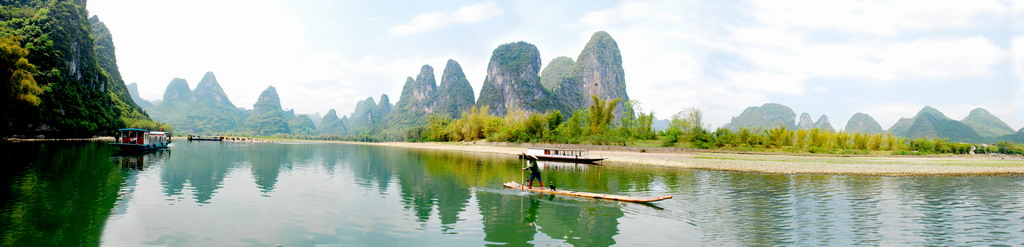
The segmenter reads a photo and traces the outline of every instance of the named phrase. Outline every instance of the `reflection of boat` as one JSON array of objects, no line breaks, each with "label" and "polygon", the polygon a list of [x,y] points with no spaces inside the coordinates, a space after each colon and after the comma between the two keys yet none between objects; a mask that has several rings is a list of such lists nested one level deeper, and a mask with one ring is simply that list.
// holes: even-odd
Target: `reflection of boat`
[{"label": "reflection of boat", "polygon": [[539,167],[543,170],[563,170],[580,171],[584,171],[588,170],[592,166],[597,164],[585,163],[568,162],[556,161],[546,161],[542,160],[538,162]]},{"label": "reflection of boat", "polygon": [[117,164],[123,168],[138,170],[143,170],[151,164],[155,163],[157,161],[166,159],[170,155],[170,150],[155,150],[157,151],[144,153],[138,152],[120,152],[115,154],[113,158],[116,164]]},{"label": "reflection of boat", "polygon": [[550,160],[563,161],[580,162],[589,163],[603,160],[606,158],[594,158],[588,157],[588,151],[583,149],[569,149],[547,148],[528,148],[527,153],[518,155],[521,158],[534,159],[534,157],[539,160]]},{"label": "reflection of boat", "polygon": [[186,138],[190,141],[223,141],[225,137],[219,136],[206,136],[190,135]]},{"label": "reflection of boat", "polygon": [[119,147],[123,151],[141,151],[167,148],[171,141],[171,134],[168,132],[164,132],[150,131],[142,129],[119,129],[114,142],[109,144]]},{"label": "reflection of boat", "polygon": [[535,192],[557,194],[571,196],[605,199],[632,202],[653,202],[672,198],[672,195],[667,195],[655,197],[634,197],[618,195],[599,194],[597,193],[581,192],[565,190],[550,190],[546,188],[537,187],[533,188],[527,188],[513,181],[502,184],[503,186],[514,189],[526,190]]}]

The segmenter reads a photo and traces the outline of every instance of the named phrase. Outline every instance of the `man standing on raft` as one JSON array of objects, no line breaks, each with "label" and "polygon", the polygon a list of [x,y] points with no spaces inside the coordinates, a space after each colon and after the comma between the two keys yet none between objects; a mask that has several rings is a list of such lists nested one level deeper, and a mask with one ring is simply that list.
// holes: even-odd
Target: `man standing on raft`
[{"label": "man standing on raft", "polygon": [[539,182],[541,187],[543,188],[543,182],[541,178],[541,173],[539,167],[537,163],[537,157],[533,155],[528,155],[534,159],[528,159],[529,165],[521,170],[525,170],[529,169],[531,173],[528,181],[528,188],[532,189],[533,180],[535,179]]}]

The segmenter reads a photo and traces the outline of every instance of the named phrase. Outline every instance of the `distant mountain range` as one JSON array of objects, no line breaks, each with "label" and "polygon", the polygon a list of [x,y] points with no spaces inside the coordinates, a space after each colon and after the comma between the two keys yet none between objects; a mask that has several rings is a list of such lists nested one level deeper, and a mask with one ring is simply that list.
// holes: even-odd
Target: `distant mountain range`
[{"label": "distant mountain range", "polygon": [[514,109],[538,113],[557,110],[568,116],[589,106],[591,93],[603,99],[622,98],[615,112],[619,116],[633,113],[625,102],[629,97],[626,91],[622,62],[617,43],[607,32],[595,32],[575,62],[569,57],[558,57],[545,67],[542,74],[539,50],[532,44],[520,41],[501,45],[493,51],[478,101],[459,63],[454,60],[448,60],[442,73],[439,85],[435,79],[435,70],[429,65],[423,65],[416,76],[407,78],[398,102],[392,105],[387,94],[381,94],[379,102],[370,97],[359,101],[351,114],[342,116],[333,108],[323,115],[295,115],[292,111],[283,111],[275,88],[271,86],[264,92],[251,110],[235,107],[227,97],[212,72],[208,72],[193,91],[184,79],[176,78],[169,82],[162,101],[150,102],[138,97],[137,86],[129,86],[130,97],[138,100],[155,119],[173,124],[177,131],[189,133],[246,133],[259,135],[296,134],[403,139],[418,127],[426,124],[428,116],[456,118],[472,107],[488,107],[491,114],[503,115]]},{"label": "distant mountain range", "polygon": [[[756,129],[768,129],[776,127],[785,127],[789,129],[795,129],[794,122],[796,115],[792,109],[784,105],[773,103],[766,103],[759,107],[755,106],[746,108],[741,114],[731,119],[731,121],[722,127],[734,130],[743,128]],[[809,123],[809,114],[807,120]]]},{"label": "distant mountain range", "polygon": [[[950,119],[937,109],[926,106],[913,117],[900,119],[886,131],[896,136],[910,138],[943,138],[958,142],[974,142],[979,143],[1005,141],[1024,143],[1024,129],[1015,132],[1004,122],[984,109],[980,108],[974,109],[967,117],[960,121]],[[829,122],[827,116],[823,115],[813,123],[809,114],[805,113],[800,116],[799,121],[794,126],[795,114],[789,107],[780,104],[768,103],[758,107],[749,107],[723,127],[735,130],[740,128],[765,129],[782,126],[792,129],[805,129],[816,128],[831,131],[835,131]],[[873,134],[886,132],[870,115],[863,113],[856,113],[849,120],[844,131],[851,133],[859,132]]]},{"label": "distant mountain range", "polygon": [[163,95],[163,100],[156,103],[146,109],[153,119],[173,125],[177,132],[202,134],[207,133],[220,133],[237,132],[241,126],[251,113],[244,109],[236,107],[228,98],[212,72],[207,72],[194,90],[190,89],[188,82],[184,79],[174,77],[168,85]]}]

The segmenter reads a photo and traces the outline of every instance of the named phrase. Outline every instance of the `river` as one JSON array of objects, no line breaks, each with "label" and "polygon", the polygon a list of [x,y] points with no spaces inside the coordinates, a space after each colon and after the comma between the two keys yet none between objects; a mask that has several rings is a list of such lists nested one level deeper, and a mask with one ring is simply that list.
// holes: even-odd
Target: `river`
[{"label": "river", "polygon": [[132,156],[115,154],[113,148],[101,142],[31,142],[0,145],[2,212],[0,246],[127,246],[150,245],[187,246],[310,246],[314,245],[373,246],[475,246],[491,244],[605,246],[609,245],[652,246],[708,245],[717,246],[783,245],[843,246],[850,245],[1024,245],[1024,177],[899,177],[763,174],[618,165],[546,165],[543,180],[561,189],[636,196],[674,195],[674,199],[642,204],[538,194],[503,188],[501,182],[522,180],[521,162],[512,156],[331,143],[243,143],[176,141],[168,151]]}]

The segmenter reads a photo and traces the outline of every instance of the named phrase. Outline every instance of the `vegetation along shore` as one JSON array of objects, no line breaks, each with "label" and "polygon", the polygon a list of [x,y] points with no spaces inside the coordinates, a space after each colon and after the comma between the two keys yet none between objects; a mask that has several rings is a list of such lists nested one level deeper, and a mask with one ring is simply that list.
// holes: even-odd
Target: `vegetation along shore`
[{"label": "vegetation along shore", "polygon": [[[945,176],[978,175],[992,176],[1024,174],[1024,159],[1017,155],[1005,156],[980,155],[936,156],[871,156],[849,157],[821,156],[802,156],[778,154],[747,154],[725,153],[688,152],[592,151],[591,155],[605,158],[613,164],[626,164],[731,171],[785,174],[827,174],[850,175],[905,176]],[[524,148],[519,146],[498,146],[486,144],[457,143],[387,142],[374,143],[356,142],[347,142],[352,144],[375,145],[408,148],[481,153],[492,153],[514,155],[524,152]]]}]

